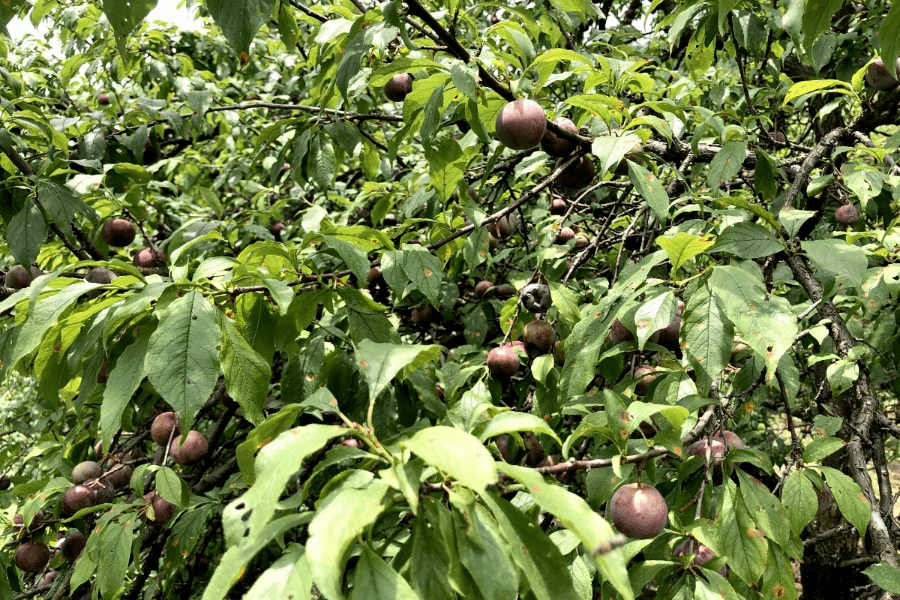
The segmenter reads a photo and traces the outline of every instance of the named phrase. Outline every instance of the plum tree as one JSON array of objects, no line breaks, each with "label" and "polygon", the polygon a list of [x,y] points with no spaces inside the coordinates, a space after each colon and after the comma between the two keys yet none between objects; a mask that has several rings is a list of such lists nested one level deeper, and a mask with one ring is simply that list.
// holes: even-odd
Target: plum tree
[{"label": "plum tree", "polygon": [[654,367],[649,365],[640,365],[635,368],[632,373],[632,377],[638,380],[635,385],[635,394],[638,396],[643,397],[647,395],[650,385],[655,381],[658,376]]},{"label": "plum tree", "polygon": [[175,462],[180,465],[189,465],[197,462],[206,456],[208,451],[208,443],[206,437],[198,431],[190,430],[185,436],[179,435],[172,440],[170,447],[170,454]]},{"label": "plum tree", "polygon": [[550,308],[552,300],[552,295],[549,286],[539,283],[531,283],[523,288],[520,294],[520,300],[524,308],[530,312],[535,313],[545,313]]},{"label": "plum tree", "polygon": [[[541,141],[541,148],[549,155],[555,157],[565,157],[572,153],[577,147],[576,143],[562,138],[558,136],[548,128],[545,132]],[[578,127],[569,119],[565,117],[557,117],[552,121],[563,129],[578,135]]]},{"label": "plum tree", "polygon": [[172,437],[180,434],[180,430],[178,416],[175,412],[169,411],[158,414],[154,419],[151,425],[151,438],[160,446],[165,447],[169,444]]},{"label": "plum tree", "polygon": [[133,265],[137,267],[145,268],[166,267],[166,256],[160,249],[145,248],[135,254],[132,261]]},{"label": "plum tree", "polygon": [[49,547],[43,541],[32,540],[24,543],[17,548],[14,557],[14,562],[18,569],[27,572],[39,572],[45,568],[49,561],[51,555]]},{"label": "plum tree", "polygon": [[400,102],[404,101],[406,97],[412,90],[412,84],[413,80],[411,75],[407,74],[399,74],[392,77],[383,87],[383,93],[388,99],[394,102]]},{"label": "plum tree", "polygon": [[[900,329],[897,325],[897,170],[893,163],[900,124],[900,87],[867,58],[895,56],[895,13],[882,3],[534,2],[506,6],[410,0],[373,6],[332,0],[186,2],[197,22],[189,31],[144,17],[152,2],[12,1],[0,10],[2,98],[8,117],[0,122],[1,220],[8,267],[42,265],[41,288],[0,289],[0,413],[8,431],[0,444],[0,512],[48,515],[34,532],[15,525],[0,532],[0,563],[8,567],[19,544],[79,531],[91,537],[75,565],[55,556],[57,597],[223,599],[280,595],[286,581],[296,597],[523,598],[534,600],[658,597],[797,598],[879,597],[898,563],[890,478],[878,474],[896,461]],[[669,503],[672,528],[643,543],[620,545],[613,492],[632,480],[654,485]],[[100,477],[77,476],[87,508],[72,513],[66,476],[100,438]],[[720,555],[710,565],[731,567],[728,580],[672,554],[691,535]],[[0,594],[39,598],[35,576],[15,568],[0,570]],[[183,465],[174,437],[209,434],[203,460]],[[755,449],[726,456],[712,433],[731,428]],[[130,222],[127,239],[106,243],[103,227],[116,218]],[[162,411],[178,411],[185,430],[152,424]],[[143,248],[162,248],[174,264],[150,260],[132,259]],[[844,204],[865,213],[849,229],[835,209]],[[710,465],[686,453],[697,440],[708,440]],[[163,527],[138,522],[173,512],[157,496],[179,506]],[[13,16],[42,33],[16,36]],[[826,483],[835,493],[816,504]]]},{"label": "plum tree", "polygon": [[95,494],[88,486],[81,484],[76,484],[66,490],[63,495],[60,504],[61,511],[64,515],[69,516],[73,515],[81,510],[95,506],[98,502]]},{"label": "plum tree", "polygon": [[33,266],[28,269],[21,265],[14,265],[7,273],[4,280],[4,285],[9,288],[14,289],[23,289],[29,286],[33,280],[45,273],[40,269]]},{"label": "plum tree", "polygon": [[[679,544],[673,551],[673,556],[677,557],[693,555],[691,563],[700,566],[705,564],[716,557],[715,553],[709,548],[693,539],[689,539]],[[727,577],[728,567],[724,566],[718,570],[720,576]]]},{"label": "plum tree", "polygon": [[488,354],[487,359],[487,367],[492,377],[500,379],[508,378],[515,374],[519,367],[520,361],[519,355],[511,345],[504,345],[493,348]]},{"label": "plum tree", "polygon": [[628,537],[638,539],[648,539],[653,538],[660,534],[665,527],[667,520],[668,508],[665,500],[656,488],[647,484],[639,483],[630,483],[619,487],[608,502],[607,510],[619,532]]},{"label": "plum tree", "polygon": [[492,281],[482,280],[477,283],[474,289],[474,291],[476,298],[483,298],[494,285]]},{"label": "plum tree", "polygon": [[[33,533],[41,528],[44,523],[44,514],[42,510],[39,510],[33,514],[28,529],[28,531]],[[18,513],[13,516],[13,524],[17,527],[24,527],[24,516]]]},{"label": "plum tree", "polygon": [[551,214],[558,215],[565,214],[569,207],[568,203],[562,198],[556,197],[551,200],[549,209]]},{"label": "plum tree", "polygon": [[846,224],[851,224],[857,222],[860,217],[860,211],[854,206],[845,204],[837,208],[835,212],[835,218],[839,223]]},{"label": "plum tree", "polygon": [[67,536],[63,539],[59,546],[60,554],[67,562],[74,562],[80,556],[86,545],[88,537],[78,530],[74,530]]},{"label": "plum tree", "polygon": [[72,481],[76,484],[81,484],[90,479],[95,479],[101,476],[103,472],[102,467],[96,461],[81,461],[73,468],[72,475]]},{"label": "plum tree", "polygon": [[555,332],[551,324],[546,321],[540,320],[537,320],[527,323],[524,328],[523,337],[527,348],[539,354],[545,354],[550,351],[555,340]]},{"label": "plum tree", "polygon": [[716,432],[711,441],[705,438],[698,440],[689,446],[684,457],[698,456],[702,457],[708,464],[714,463],[717,469],[721,471],[721,464],[728,452],[734,449],[746,449],[746,445],[740,437],[732,431],[724,430],[725,431]]},{"label": "plum tree", "polygon": [[134,224],[126,219],[118,218],[114,218],[105,222],[101,230],[101,237],[107,245],[117,247],[124,247],[129,245],[135,240],[136,234],[136,230]]},{"label": "plum tree", "polygon": [[[85,277],[85,281],[105,285],[110,283],[117,277],[116,273],[109,269],[101,267],[97,267],[90,270]],[[104,291],[100,289],[90,290],[86,293],[86,297],[93,298],[99,297]]]},{"label": "plum tree", "polygon": [[[879,91],[888,91],[892,89],[896,86],[898,81],[888,70],[885,64],[881,58],[877,58],[867,66],[865,77],[867,83],[872,87]],[[897,69],[900,69],[900,57],[897,60]]]},{"label": "plum tree", "polygon": [[555,240],[557,244],[564,244],[574,239],[575,239],[575,231],[570,227],[561,227],[557,233],[556,240]]},{"label": "plum tree", "polygon": [[495,123],[496,136],[499,141],[512,150],[526,150],[537,146],[543,138],[546,130],[547,119],[543,108],[533,100],[527,99],[518,99],[506,104],[497,115]]},{"label": "plum tree", "polygon": [[122,464],[116,464],[102,476],[101,480],[110,484],[115,489],[123,489],[130,484],[131,477],[133,470],[131,466]]},{"label": "plum tree", "polygon": [[[562,187],[572,190],[579,190],[585,188],[593,181],[595,174],[595,168],[593,162],[586,156],[581,156],[561,172],[557,181]],[[564,159],[560,159],[561,162],[556,165],[559,166]]]},{"label": "plum tree", "polygon": [[176,505],[164,499],[156,490],[144,494],[144,499],[147,503],[147,507],[141,516],[150,524],[156,526],[162,526],[169,522],[178,510]]}]

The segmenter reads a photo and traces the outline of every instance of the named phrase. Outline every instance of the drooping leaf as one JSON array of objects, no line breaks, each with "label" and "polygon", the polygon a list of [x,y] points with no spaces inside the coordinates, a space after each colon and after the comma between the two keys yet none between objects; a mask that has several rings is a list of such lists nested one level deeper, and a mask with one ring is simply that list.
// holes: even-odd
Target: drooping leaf
[{"label": "drooping leaf", "polygon": [[221,337],[216,311],[203,294],[192,290],[166,307],[159,317],[159,324],[150,339],[145,365],[149,380],[163,398],[180,416],[182,428],[189,429],[197,413],[210,397],[217,381],[219,370],[219,348]]},{"label": "drooping leaf", "polygon": [[103,445],[105,451],[109,451],[112,440],[121,428],[121,420],[122,414],[146,374],[144,367],[151,335],[155,329],[149,326],[143,328],[133,343],[125,349],[109,372],[101,406],[100,421]]},{"label": "drooping leaf", "polygon": [[685,307],[682,325],[684,341],[683,351],[697,374],[697,385],[702,394],[707,392],[712,384],[720,375],[727,364],[732,350],[734,335],[734,327],[708,286],[699,287],[689,298]]},{"label": "drooping leaf", "polygon": [[793,534],[797,536],[815,517],[818,509],[818,497],[813,484],[803,471],[795,471],[788,476],[783,487],[781,497]]},{"label": "drooping leaf", "polygon": [[[237,54],[249,52],[250,44],[260,26],[272,16],[276,0],[206,0],[206,6],[215,22],[221,29],[229,43]],[[120,3],[115,0],[107,0],[107,2]]]},{"label": "drooping leaf", "polygon": [[404,441],[402,445],[423,459],[426,463],[434,466],[475,491],[481,491],[489,484],[496,481],[497,475],[493,460],[488,451],[477,438],[461,430],[445,426],[437,426],[420,430],[408,440]]},{"label": "drooping leaf", "polygon": [[824,474],[827,484],[831,489],[842,515],[859,531],[860,535],[864,535],[872,516],[872,509],[871,505],[862,492],[860,486],[847,475],[830,467],[820,466],[816,468]]},{"label": "drooping leaf", "polygon": [[120,51],[124,51],[126,39],[157,5],[157,0],[130,0],[126,1],[116,0],[103,0],[103,9],[114,31],[117,44]]},{"label": "drooping leaf", "polygon": [[763,227],[754,223],[742,222],[726,228],[718,237],[715,245],[711,251],[717,251],[730,253],[744,259],[754,259],[769,256],[783,250],[784,246],[780,242],[775,234]]},{"label": "drooping leaf", "polygon": [[275,513],[275,505],[288,480],[299,468],[306,457],[322,447],[328,440],[344,433],[343,429],[335,426],[312,424],[285,431],[260,450],[255,462],[255,483],[249,490],[225,507],[223,514],[223,526],[228,547],[239,546],[258,539],[263,529]]},{"label": "drooping leaf", "polygon": [[439,353],[439,346],[402,345],[378,343],[365,339],[358,344],[356,355],[357,361],[361,366],[369,388],[369,398],[372,403],[379,396],[396,376],[400,375],[401,380],[417,369],[430,361],[438,359]]},{"label": "drooping leaf", "polygon": [[342,600],[341,584],[344,570],[343,559],[346,551],[355,538],[385,510],[382,500],[388,489],[388,484],[380,479],[370,479],[367,484],[362,484],[362,477],[354,480],[347,479],[341,488],[332,492],[317,510],[309,528],[309,540],[307,544],[307,554],[314,581],[323,595],[330,600]]},{"label": "drooping leaf", "polygon": [[230,395],[241,407],[247,420],[256,425],[263,421],[262,409],[267,398],[271,373],[271,365],[258,353],[250,345],[232,321],[226,317],[222,317],[225,335],[221,360],[226,389]]},{"label": "drooping leaf", "polygon": [[367,546],[363,546],[354,576],[353,589],[350,596],[350,600],[422,600],[405,579]]}]

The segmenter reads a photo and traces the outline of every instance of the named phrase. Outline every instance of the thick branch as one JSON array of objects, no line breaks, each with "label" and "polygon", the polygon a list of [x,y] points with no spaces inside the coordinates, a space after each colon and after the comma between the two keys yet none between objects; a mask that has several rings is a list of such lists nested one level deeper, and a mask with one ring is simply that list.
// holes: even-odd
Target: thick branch
[{"label": "thick branch", "polygon": [[[897,567],[898,563],[892,541],[884,519],[890,518],[890,514],[882,516],[869,473],[863,445],[868,438],[870,429],[880,404],[872,391],[865,365],[861,365],[860,372],[852,390],[856,397],[856,402],[850,415],[846,415],[852,431],[847,444],[849,474],[859,486],[872,508],[872,518],[869,531],[873,546],[881,561]],[[794,276],[804,289],[813,302],[819,302],[818,313],[821,319],[830,321],[828,327],[835,346],[835,351],[841,358],[846,358],[854,343],[853,338],[836,307],[824,297],[822,284],[815,277],[805,257],[792,255],[786,258]]]}]

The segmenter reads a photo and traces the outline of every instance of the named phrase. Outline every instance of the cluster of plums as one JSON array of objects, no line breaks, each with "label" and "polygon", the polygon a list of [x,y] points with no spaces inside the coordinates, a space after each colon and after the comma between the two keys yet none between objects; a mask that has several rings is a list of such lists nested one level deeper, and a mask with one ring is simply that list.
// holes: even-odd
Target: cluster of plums
[{"label": "cluster of plums", "polygon": [[[623,485],[617,489],[607,504],[607,512],[618,531],[629,538],[642,539],[652,539],[662,532],[667,522],[668,507],[662,494],[654,487],[648,484],[638,482]],[[686,451],[686,459],[695,456],[701,457],[709,468],[721,473],[722,465],[727,453],[734,449],[745,449],[746,445],[737,435],[730,431],[715,432],[711,439],[704,438],[693,443]],[[682,556],[693,555],[693,564],[701,565],[713,559],[715,555],[709,548],[693,540],[687,540],[675,547],[674,556]],[[718,572],[725,576],[724,568]]]},{"label": "cluster of plums", "polygon": [[[140,457],[141,453],[137,448],[120,457],[113,457],[106,470],[101,462],[90,460],[80,462],[73,468],[71,478],[73,485],[64,492],[60,500],[60,514],[64,517],[70,517],[82,511],[113,502],[117,491],[129,488],[133,469],[128,463]],[[173,412],[164,412],[155,417],[151,426],[151,437],[160,446],[167,449],[174,462],[180,465],[189,465],[200,461],[208,453],[208,441],[199,431],[191,430],[181,436],[177,415]],[[50,560],[52,553],[48,545],[33,536],[44,527],[44,512],[39,510],[33,516],[26,532],[23,515],[14,515],[14,525],[23,530],[24,542],[15,551],[14,562],[19,569],[26,572],[39,572],[45,569]],[[141,518],[150,525],[163,526],[177,513],[177,506],[166,500],[156,491],[151,491],[142,496],[146,503],[141,510]],[[71,530],[59,544],[60,555],[67,561],[75,561],[84,549],[87,542],[87,536],[79,530]],[[39,584],[44,585],[52,582],[55,572],[51,570]],[[102,457],[102,448],[99,442],[94,449],[99,461]]]}]

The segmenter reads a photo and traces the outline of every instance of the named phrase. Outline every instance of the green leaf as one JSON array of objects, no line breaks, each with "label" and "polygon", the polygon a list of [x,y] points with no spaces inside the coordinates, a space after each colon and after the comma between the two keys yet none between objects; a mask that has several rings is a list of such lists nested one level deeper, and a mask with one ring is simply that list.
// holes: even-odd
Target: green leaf
[{"label": "green leaf", "polygon": [[455,600],[456,596],[448,580],[448,567],[450,559],[446,546],[438,532],[430,528],[425,518],[419,518],[415,520],[410,567],[410,578],[412,587],[418,592],[421,598],[431,600]]},{"label": "green leaf", "polygon": [[262,410],[268,394],[271,371],[271,364],[254,350],[235,325],[231,319],[221,316],[224,325],[225,339],[222,350],[221,361],[226,389],[231,397],[240,405],[246,419],[255,426],[263,420]]},{"label": "green leaf", "polygon": [[400,444],[417,455],[427,463],[446,473],[461,483],[476,491],[481,491],[489,484],[497,481],[497,475],[493,460],[489,452],[477,438],[461,430],[445,426],[437,426],[420,430],[409,439]]},{"label": "green leaf", "polygon": [[798,536],[817,514],[818,508],[818,497],[813,484],[803,471],[795,471],[789,475],[784,484],[781,496],[784,507],[794,536]]},{"label": "green leaf", "polygon": [[323,236],[326,245],[330,248],[336,251],[341,258],[356,277],[358,281],[365,282],[367,278],[370,268],[370,264],[367,255],[361,248],[354,244],[328,235]]},{"label": "green leaf", "polygon": [[672,237],[657,237],[656,242],[667,254],[672,265],[674,274],[683,265],[692,258],[706,252],[715,243],[705,236],[699,236],[683,232],[678,232]]},{"label": "green leaf", "polygon": [[196,415],[209,398],[215,388],[219,372],[218,348],[221,343],[221,333],[217,320],[217,311],[203,295],[196,291],[187,291],[184,296],[173,301],[159,316],[159,325],[151,337],[144,367],[149,380],[166,402],[178,412],[183,429],[189,429]]},{"label": "green leaf", "polygon": [[10,360],[10,365],[15,365],[20,359],[29,354],[37,347],[47,330],[55,324],[63,313],[83,294],[96,286],[89,283],[78,283],[62,289],[56,293],[41,298],[35,307],[30,310],[28,318],[22,325],[17,337],[15,347]]},{"label": "green leaf", "polygon": [[255,483],[254,458],[257,451],[266,445],[269,441],[288,429],[294,422],[298,414],[303,410],[299,404],[287,404],[276,413],[270,416],[261,424],[248,433],[245,440],[238,445],[236,454],[238,465],[246,483]]},{"label": "green leaf", "polygon": [[549,281],[548,285],[551,291],[552,304],[558,311],[560,316],[567,321],[574,324],[580,320],[581,316],[577,296],[567,287],[557,282]]},{"label": "green leaf", "polygon": [[859,531],[860,535],[864,535],[871,519],[872,511],[871,505],[863,494],[858,484],[847,475],[831,467],[819,466],[818,469],[824,474],[827,484],[831,489],[842,515]]},{"label": "green leaf", "polygon": [[[495,525],[487,516],[484,508],[476,504],[464,516],[456,510],[453,515],[457,528],[456,542],[459,560],[474,581],[483,598],[515,598],[518,587],[518,574],[510,557],[510,549],[501,537]],[[467,526],[471,528],[471,532],[467,532]]]},{"label": "green leaf", "polygon": [[[633,151],[637,145],[640,145],[641,139],[632,133],[623,136],[605,135],[595,137],[592,144],[592,152],[599,160],[599,173],[612,172],[628,153]],[[666,201],[666,210],[669,204]]]},{"label": "green leaf", "polygon": [[814,211],[799,210],[794,208],[789,207],[781,210],[778,215],[778,220],[785,229],[790,237],[796,236],[801,226],[809,219],[818,214]]},{"label": "green leaf", "polygon": [[717,380],[730,359],[734,337],[734,327],[708,285],[698,289],[689,297],[685,307],[681,331],[685,342],[683,350],[695,371],[697,386],[701,393],[707,393],[713,382]]},{"label": "green leaf", "polygon": [[165,499],[183,508],[188,505],[190,498],[189,491],[186,482],[178,476],[176,472],[169,467],[163,466],[156,472],[155,481],[155,487],[157,492]]},{"label": "green leaf", "polygon": [[[103,598],[112,598],[123,586],[131,556],[131,548],[133,541],[133,531],[136,524],[136,519],[128,519],[123,523],[111,523],[99,532],[101,536],[100,543],[97,577],[97,586]],[[98,535],[97,531],[93,535]]]},{"label": "green leaf", "polygon": [[[222,600],[226,595],[231,587],[244,575],[246,566],[258,552],[271,543],[273,539],[282,537],[284,532],[309,522],[314,514],[308,512],[297,514],[292,514],[275,520],[269,523],[255,536],[249,537],[239,545],[229,547],[221,557],[214,573],[203,593],[202,600]],[[297,589],[292,591],[297,594]]]},{"label": "green leaf", "polygon": [[285,431],[261,449],[255,461],[256,480],[253,486],[224,509],[222,520],[228,547],[243,545],[259,538],[263,529],[273,516],[278,499],[289,479],[300,467],[306,457],[324,446],[331,439],[347,432],[341,427],[312,424]]},{"label": "green leaf", "polygon": [[753,480],[740,469],[736,469],[740,482],[740,489],[744,503],[752,518],[768,537],[783,548],[787,547],[790,536],[790,529],[787,519],[787,515],[778,498],[771,493],[759,480]]},{"label": "green leaf", "polygon": [[85,205],[68,187],[46,180],[41,180],[37,187],[37,194],[39,200],[53,222],[64,232],[68,235],[72,234],[71,225],[77,214],[82,214],[91,219],[95,214],[93,210]]},{"label": "green leaf", "polygon": [[401,345],[378,343],[366,339],[357,344],[356,359],[361,366],[369,388],[369,398],[372,403],[383,392],[398,373],[403,372],[400,376],[401,381],[414,371],[429,362],[438,359],[440,351],[440,346]]},{"label": "green leaf", "polygon": [[860,373],[859,364],[855,361],[850,361],[843,359],[839,359],[828,365],[826,372],[826,376],[832,389],[832,393],[833,397],[837,397],[851,388],[858,378]]},{"label": "green leaf", "polygon": [[326,190],[330,189],[337,170],[336,158],[333,146],[329,138],[323,135],[315,137],[310,149],[308,169],[312,171],[311,177],[321,189]]},{"label": "green leaf", "polygon": [[803,457],[803,462],[807,464],[818,462],[842,448],[844,444],[843,440],[833,437],[823,437],[815,439],[804,448]]},{"label": "green leaf", "polygon": [[661,221],[665,221],[668,217],[669,205],[670,200],[664,186],[655,175],[645,168],[633,161],[629,160],[627,162],[630,179],[639,193],[647,202],[650,207],[656,214]]},{"label": "green leaf", "polygon": [[[852,86],[845,82],[837,80],[812,80],[797,83],[791,86],[782,104],[783,108],[790,102],[804,95],[817,92],[824,90],[831,90],[846,95],[853,95]],[[842,2],[842,0],[830,0],[833,1]]]},{"label": "green leaf", "polygon": [[660,293],[642,304],[634,314],[634,319],[639,349],[643,350],[646,341],[657,331],[667,326],[676,317],[677,301],[672,292]]},{"label": "green leaf", "polygon": [[879,588],[886,590],[894,594],[900,594],[900,569],[886,563],[878,563],[870,566],[863,571]]},{"label": "green leaf", "polygon": [[709,281],[710,287],[723,308],[729,320],[734,323],[737,331],[754,352],[764,359],[768,372],[766,381],[771,381],[781,358],[792,345],[798,330],[796,318],[787,300],[781,297],[773,296],[769,297],[761,279],[740,268],[731,266],[715,266]]},{"label": "green leaf", "polygon": [[[275,0],[206,0],[206,6],[215,22],[220,28],[231,46],[238,54],[248,52],[252,41],[259,27],[271,17],[275,6]],[[107,0],[108,2],[119,3],[118,0]]]},{"label": "green leaf", "polygon": [[106,386],[104,390],[100,416],[100,425],[104,451],[108,452],[112,441],[121,428],[122,413],[131,401],[134,393],[138,388],[146,373],[144,367],[151,335],[155,331],[153,327],[146,326],[142,328],[136,340],[122,352],[113,368],[109,371]]},{"label": "green leaf", "polygon": [[115,38],[120,52],[124,52],[125,40],[157,5],[157,0],[130,0],[126,2],[119,0],[103,0],[103,9],[115,33]]},{"label": "green leaf", "polygon": [[567,568],[568,561],[563,557],[556,545],[547,534],[508,501],[501,498],[493,492],[482,494],[482,499],[491,510],[498,522],[500,529],[510,546],[513,559],[526,578],[537,600],[579,600]]},{"label": "green leaf", "polygon": [[402,252],[402,266],[403,270],[416,289],[422,292],[434,306],[438,306],[438,296],[443,278],[443,272],[440,260],[425,248],[417,247],[405,247]]},{"label": "green leaf", "polygon": [[892,76],[897,77],[898,73],[895,72],[896,66],[896,60],[900,53],[900,4],[893,2],[888,13],[878,30],[878,34],[881,44],[881,57],[885,65]]},{"label": "green leaf", "polygon": [[558,436],[548,424],[542,419],[532,414],[519,412],[507,411],[496,414],[488,421],[486,426],[479,436],[479,438],[482,442],[492,437],[505,433],[509,433],[519,431],[529,431],[544,434],[553,438],[561,445],[562,443]]},{"label": "green leaf", "polygon": [[443,139],[435,145],[425,148],[425,156],[429,164],[433,186],[443,200],[449,200],[462,178],[467,161],[462,149],[457,141],[450,139]]},{"label": "green leaf", "polygon": [[816,40],[820,35],[831,27],[834,14],[840,9],[843,4],[843,0],[809,0],[804,11],[802,22],[803,43],[807,52],[810,52]]},{"label": "green leaf", "polygon": [[39,253],[41,245],[47,236],[47,225],[41,212],[34,201],[29,199],[25,203],[23,207],[10,221],[6,234],[6,238],[10,251],[18,262],[24,265],[31,265],[36,259]]},{"label": "green leaf", "polygon": [[775,234],[766,228],[754,223],[740,222],[725,229],[718,237],[712,251],[725,252],[732,254],[744,259],[754,259],[769,256],[783,250],[784,247]]},{"label": "green leaf", "polygon": [[344,570],[344,556],[351,543],[369,525],[374,522],[385,508],[382,500],[388,489],[388,484],[380,479],[370,479],[366,487],[352,487],[356,485],[364,485],[359,482],[360,478],[348,478],[341,488],[330,493],[318,509],[309,527],[309,540],[307,544],[307,554],[314,581],[324,597],[330,600],[342,600],[341,586]]},{"label": "green leaf", "polygon": [[478,68],[473,64],[468,64],[460,61],[454,63],[450,69],[451,78],[455,87],[466,96],[473,100],[478,101],[478,93],[476,79],[478,76]]},{"label": "green leaf", "polygon": [[288,551],[260,575],[241,600],[285,600],[304,599],[308,597],[312,586],[312,578],[304,548],[300,546],[291,546]]},{"label": "green leaf", "polygon": [[747,147],[747,143],[743,141],[726,142],[711,161],[707,175],[708,184],[717,196],[721,183],[729,181],[738,174],[746,157]]},{"label": "green leaf", "polygon": [[829,239],[825,240],[809,240],[801,243],[802,248],[819,269],[826,271],[837,278],[839,289],[845,289],[845,286],[859,287],[865,279],[865,273],[868,267],[868,261],[863,248],[847,243],[841,239]]},{"label": "green leaf", "polygon": [[580,497],[557,485],[546,480],[539,474],[528,468],[497,462],[497,469],[526,486],[527,490],[542,509],[555,515],[566,529],[574,533],[591,555],[593,560],[607,581],[627,600],[633,600],[634,596],[628,577],[624,558],[620,550],[609,550],[609,542],[614,536],[611,526]]},{"label": "green leaf", "polygon": [[717,524],[719,536],[714,546],[710,546],[717,555],[728,557],[728,566],[746,583],[754,585],[765,569],[767,552],[769,548],[763,532],[757,529],[751,515],[748,511],[738,489],[732,482],[727,482]]},{"label": "green leaf", "polygon": [[353,589],[350,596],[350,600],[421,600],[420,596],[416,593],[407,581],[367,546],[363,546],[356,568],[353,583]]}]

